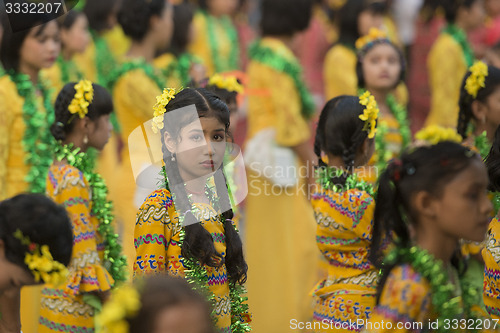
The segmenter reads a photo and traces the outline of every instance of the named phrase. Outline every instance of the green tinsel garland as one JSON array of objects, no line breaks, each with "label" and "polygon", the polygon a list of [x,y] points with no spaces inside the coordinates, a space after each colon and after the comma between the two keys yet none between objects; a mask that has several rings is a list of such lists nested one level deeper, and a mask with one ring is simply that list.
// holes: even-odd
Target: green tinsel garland
[{"label": "green tinsel garland", "polygon": [[397,102],[395,96],[392,94],[388,94],[386,102],[391,112],[396,119],[399,125],[399,131],[402,137],[402,149],[405,149],[411,142],[411,132],[409,124],[407,112],[406,108]]},{"label": "green tinsel garland", "polygon": [[397,247],[388,254],[384,261],[385,265],[393,265],[402,262],[410,264],[412,268],[429,282],[431,288],[432,298],[432,304],[435,312],[438,316],[439,323],[438,332],[450,332],[450,330],[444,328],[445,320],[462,319],[465,313],[465,319],[477,319],[480,317],[470,309],[474,304],[474,300],[477,296],[478,291],[471,287],[466,279],[460,278],[461,296],[453,296],[454,286],[449,280],[443,262],[424,250],[416,246],[410,248],[404,247]]},{"label": "green tinsel garland", "polygon": [[[229,286],[230,292],[231,316],[231,333],[242,333],[251,332],[250,324],[242,322],[242,314],[248,312],[248,304],[244,303],[249,299],[243,295],[247,292],[244,286],[237,283],[233,286],[230,282]],[[184,271],[186,280],[192,285],[194,289],[204,294],[212,305],[214,305],[215,299],[215,294],[209,290],[208,283],[208,275],[205,267],[199,263],[195,258],[184,258],[183,264],[185,268]],[[220,207],[219,200],[214,194],[214,189],[207,184],[205,188],[205,193],[214,208]],[[183,227],[183,216],[179,216],[176,229],[180,231],[179,246],[181,249],[185,236],[185,230]],[[167,177],[164,165],[161,171],[164,181],[165,188],[170,191]],[[212,316],[215,325],[217,321],[215,314],[215,307],[213,307]],[[223,225],[226,222],[221,214],[220,221]],[[193,214],[196,216],[196,208],[192,205]],[[172,196],[175,204],[175,193],[170,192]],[[191,200],[192,195],[188,196]]]},{"label": "green tinsel garland", "polygon": [[464,54],[464,58],[467,68],[473,65],[475,57],[472,49],[467,39],[467,36],[464,30],[453,24],[449,24],[443,29],[443,33],[446,33],[452,37],[461,47]]},{"label": "green tinsel garland", "polygon": [[82,172],[89,184],[92,195],[92,214],[98,219],[99,223],[98,231],[105,241],[104,260],[104,265],[115,281],[115,285],[127,280],[126,258],[122,253],[122,248],[118,241],[118,237],[112,225],[114,219],[112,202],[107,199],[108,190],[105,182],[99,174],[94,171],[94,164],[95,158],[90,151],[87,153],[80,151],[80,148],[74,148],[73,145],[65,145],[57,144],[55,150],[55,156],[58,161],[66,160],[68,164],[76,168]]},{"label": "green tinsel garland", "polygon": [[480,155],[483,160],[484,161],[489,154],[491,148],[491,144],[488,139],[486,130],[482,132],[482,133],[474,138],[474,146],[478,151]]},{"label": "green tinsel garland", "polygon": [[260,42],[256,42],[250,47],[249,52],[250,58],[255,61],[259,62],[277,71],[282,72],[290,76],[293,80],[300,96],[302,107],[302,115],[307,119],[311,118],[315,112],[315,106],[314,101],[304,82],[302,75],[302,68],[296,59],[291,60],[286,58],[267,47],[261,46]]},{"label": "green tinsel garland", "polygon": [[109,89],[111,88],[109,85],[109,75],[116,69],[117,65],[113,55],[105,39],[100,36],[97,32],[91,30],[91,34],[94,42],[95,48],[95,62],[97,77],[97,83],[102,86]]},{"label": "green tinsel garland", "polygon": [[164,82],[160,76],[156,72],[153,66],[145,61],[144,59],[136,59],[124,63],[113,71],[108,78],[109,89],[112,90],[117,81],[124,75],[130,71],[139,69],[143,71],[146,75],[149,78],[156,84],[162,92],[164,88]]},{"label": "green tinsel garland", "polygon": [[[226,16],[219,19],[216,19],[205,11],[201,10],[202,15],[205,17],[207,24],[207,28],[208,40],[212,57],[214,64],[216,74],[217,73],[238,69],[239,52],[238,35],[236,30],[229,17]],[[223,26],[224,31],[227,33],[230,41],[230,51],[229,58],[225,61],[221,58],[221,54],[218,43],[218,38],[215,29],[215,20],[218,20]]]},{"label": "green tinsel garland", "polygon": [[326,166],[322,166],[324,167],[320,167],[316,170],[317,176],[317,181],[321,186],[325,190],[331,190],[337,193],[347,191],[352,189],[356,189],[367,192],[371,196],[373,197],[375,192],[373,185],[363,180],[360,180],[358,176],[354,173],[348,175],[344,186],[339,186],[333,180],[343,177],[345,173],[343,169]]},{"label": "green tinsel garland", "polygon": [[70,78],[71,74],[74,74],[76,78],[76,81],[82,80],[84,78],[82,73],[77,67],[73,60],[64,60],[62,56],[60,55],[57,59],[57,63],[59,66],[61,73],[61,81],[64,85],[72,81]]},{"label": "green tinsel garland", "polygon": [[31,167],[25,179],[29,184],[29,191],[36,193],[45,193],[47,187],[45,187],[48,170],[52,162],[52,151],[55,141],[49,130],[50,125],[54,122],[54,115],[55,115],[51,101],[51,90],[45,87],[41,79],[39,79],[37,87],[42,93],[45,112],[41,112],[36,102],[36,92],[29,76],[21,73],[10,71],[9,75],[11,79],[15,84],[19,95],[25,99],[23,106],[23,117],[26,127],[23,139],[23,146],[26,153],[26,158],[25,163]]},{"label": "green tinsel garland", "polygon": [[189,73],[190,68],[193,63],[199,63],[199,59],[187,52],[180,55],[176,60],[171,62],[167,67],[162,70],[162,74],[167,83],[168,78],[173,76],[177,76],[180,80],[181,86],[186,86],[190,83],[191,79]]}]

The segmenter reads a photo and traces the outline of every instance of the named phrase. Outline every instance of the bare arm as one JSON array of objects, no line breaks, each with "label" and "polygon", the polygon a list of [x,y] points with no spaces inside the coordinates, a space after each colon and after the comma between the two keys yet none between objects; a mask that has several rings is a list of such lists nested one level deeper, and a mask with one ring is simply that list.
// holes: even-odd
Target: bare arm
[{"label": "bare arm", "polygon": [[0,295],[0,333],[17,333],[21,332],[20,307],[20,293],[21,293],[19,288],[12,288]]}]

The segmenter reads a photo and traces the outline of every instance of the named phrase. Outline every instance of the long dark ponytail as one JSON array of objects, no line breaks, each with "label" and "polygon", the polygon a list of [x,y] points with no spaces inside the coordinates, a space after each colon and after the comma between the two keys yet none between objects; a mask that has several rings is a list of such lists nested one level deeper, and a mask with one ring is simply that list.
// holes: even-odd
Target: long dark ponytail
[{"label": "long dark ponytail", "polygon": [[[428,192],[437,197],[441,196],[445,186],[472,163],[474,159],[480,157],[463,146],[453,142],[442,142],[435,145],[420,147],[403,153],[400,159],[392,161],[384,172],[380,175],[379,179],[374,216],[374,222],[369,259],[374,266],[384,271],[378,287],[378,298],[390,271],[398,262],[391,266],[383,265],[384,251],[388,242],[395,243],[401,247],[411,247],[410,225],[418,222],[417,212],[411,207],[410,200],[413,194],[422,191]],[[458,252],[452,262],[457,266],[460,259]]]},{"label": "long dark ponytail", "polygon": [[[172,159],[173,156],[162,141],[163,158],[169,182],[170,191],[176,194],[176,209],[180,217],[184,215],[185,237],[182,247],[181,256],[195,258],[203,264],[213,267],[217,267],[224,263],[227,269],[229,281],[234,284],[238,283],[243,284],[246,280],[246,275],[248,268],[244,258],[242,242],[232,222],[234,214],[231,208],[221,213],[224,223],[224,228],[226,247],[225,256],[217,252],[214,245],[212,236],[197,220],[191,211],[192,208],[176,161]],[[175,110],[192,105],[196,107],[197,113],[196,117],[215,117],[224,124],[227,133],[229,126],[229,111],[225,103],[212,93],[202,88],[195,89],[187,88],[178,93],[166,106],[165,119],[169,112]],[[216,194],[219,200],[219,207],[231,207],[228,193],[226,180],[222,171],[223,165],[215,174]],[[173,137],[178,138],[181,128],[196,120],[188,111],[185,117],[176,123],[164,121],[165,125],[161,132],[162,139],[167,132]]]}]

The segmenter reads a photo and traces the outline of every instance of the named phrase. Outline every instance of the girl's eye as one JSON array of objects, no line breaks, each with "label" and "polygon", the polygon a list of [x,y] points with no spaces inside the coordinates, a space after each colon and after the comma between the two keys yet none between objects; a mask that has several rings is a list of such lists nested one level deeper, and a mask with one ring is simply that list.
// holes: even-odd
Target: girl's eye
[{"label": "girl's eye", "polygon": [[214,135],[214,140],[217,141],[222,141],[226,138],[224,136],[220,135]]},{"label": "girl's eye", "polygon": [[192,137],[191,135],[191,140],[193,140],[195,142],[199,142],[202,138],[202,136],[200,135],[193,135]]}]

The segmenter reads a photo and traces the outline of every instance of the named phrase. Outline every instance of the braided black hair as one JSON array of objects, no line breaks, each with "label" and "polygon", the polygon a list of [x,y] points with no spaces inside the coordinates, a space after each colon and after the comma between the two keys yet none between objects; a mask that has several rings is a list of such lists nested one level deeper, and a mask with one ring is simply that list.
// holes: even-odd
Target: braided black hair
[{"label": "braided black hair", "polygon": [[[321,113],[318,123],[314,145],[314,151],[318,158],[318,163],[319,167],[325,167],[326,165],[321,158],[321,152],[328,153],[332,155],[342,157],[346,169],[351,173],[355,167],[355,160],[357,152],[369,135],[363,128],[365,123],[359,117],[364,111],[365,107],[360,104],[359,97],[342,95],[332,99],[326,103]],[[337,184],[344,185],[348,175],[344,173],[341,178],[335,180]]]},{"label": "braided black hair", "polygon": [[65,208],[56,204],[48,198],[39,194],[21,194],[11,198],[0,202],[0,239],[2,239],[5,245],[5,254],[7,259],[11,262],[22,267],[30,272],[28,267],[25,263],[25,254],[29,251],[27,245],[22,244],[20,240],[14,236],[15,231],[20,230],[24,236],[29,238],[31,242],[41,245],[48,245],[51,254],[53,259],[67,266],[71,258],[73,243],[73,234],[71,224]]},{"label": "braided black hair", "polygon": [[489,180],[489,191],[496,192],[500,192],[500,125],[495,132],[495,137],[489,153],[485,160],[485,164],[487,168],[488,172]]},{"label": "braided black hair", "polygon": [[[75,120],[78,116],[69,112],[68,108],[74,97],[76,92],[74,87],[77,82],[72,82],[65,85],[59,93],[56,99],[55,106],[55,120],[50,129],[52,134],[56,140],[64,140],[67,134],[71,133],[76,122]],[[86,116],[92,120],[96,120],[101,116],[110,114],[113,110],[113,105],[111,96],[107,90],[98,84],[92,84],[94,91],[94,95],[93,100],[88,107],[88,112]]]},{"label": "braided black hair", "polygon": [[[163,158],[171,192],[176,193],[176,210],[180,216],[184,216],[185,236],[181,252],[182,256],[195,258],[205,265],[216,267],[225,263],[228,274],[229,282],[244,284],[248,267],[243,256],[242,242],[231,221],[234,214],[231,208],[221,213],[224,220],[224,229],[226,244],[226,251],[225,256],[216,251],[211,234],[198,222],[191,211],[191,205],[176,161],[172,161],[172,154],[162,140],[162,146]],[[195,104],[197,112],[196,117],[187,111],[185,117],[174,123],[164,120],[164,127],[161,131],[161,137],[165,138],[165,133],[169,133],[171,137],[178,138],[182,128],[194,121],[199,117],[214,117],[224,124],[227,133],[229,126],[229,111],[225,103],[214,94],[203,88],[186,88],[180,92],[166,106],[165,119],[169,112]],[[215,174],[216,193],[221,207],[231,207],[227,189],[227,184],[222,172],[223,165]],[[222,258],[221,262],[215,258]]]},{"label": "braided black hair", "polygon": [[[389,267],[383,265],[384,251],[388,242],[397,242],[400,247],[411,247],[409,224],[418,222],[417,212],[409,205],[413,194],[422,191],[428,192],[436,197],[440,197],[444,191],[444,187],[454,179],[457,175],[470,166],[472,162],[480,157],[462,145],[452,142],[441,142],[435,145],[419,147],[414,150],[408,150],[401,155],[400,159],[393,161],[379,177],[371,245],[369,259],[374,266],[385,271],[378,287],[378,299],[390,270],[398,263]],[[459,267],[460,256],[457,252],[452,263]]]},{"label": "braided black hair", "polygon": [[142,41],[149,29],[151,16],[161,16],[166,4],[165,0],[124,0],[122,5],[118,14],[118,20],[125,34],[135,41]]},{"label": "braided black hair", "polygon": [[470,70],[467,72],[463,79],[460,91],[459,106],[459,114],[457,127],[457,131],[465,140],[467,137],[467,131],[469,124],[474,117],[472,109],[472,103],[476,100],[482,103],[485,103],[490,95],[495,92],[500,85],[500,69],[493,66],[488,66],[488,74],[485,78],[485,86],[480,88],[477,93],[477,97],[475,98],[469,94],[465,88],[466,82],[471,74]]}]

